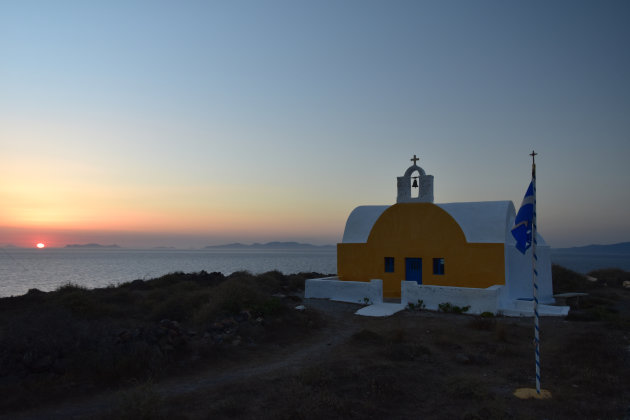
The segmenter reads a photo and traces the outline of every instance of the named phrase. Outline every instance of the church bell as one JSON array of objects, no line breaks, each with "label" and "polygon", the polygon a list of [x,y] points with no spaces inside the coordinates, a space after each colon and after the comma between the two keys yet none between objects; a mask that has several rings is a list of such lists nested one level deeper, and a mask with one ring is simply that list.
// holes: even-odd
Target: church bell
[{"label": "church bell", "polygon": [[414,178],[412,185],[413,188],[418,188],[418,184],[417,179]]}]

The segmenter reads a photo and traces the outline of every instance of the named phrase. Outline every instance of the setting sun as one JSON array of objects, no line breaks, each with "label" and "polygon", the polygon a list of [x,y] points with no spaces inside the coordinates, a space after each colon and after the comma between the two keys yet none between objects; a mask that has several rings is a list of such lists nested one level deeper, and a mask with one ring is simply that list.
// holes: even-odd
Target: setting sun
[{"label": "setting sun", "polygon": [[37,248],[41,249],[45,247],[46,246],[45,244],[40,242],[41,243],[37,243],[36,246]]}]

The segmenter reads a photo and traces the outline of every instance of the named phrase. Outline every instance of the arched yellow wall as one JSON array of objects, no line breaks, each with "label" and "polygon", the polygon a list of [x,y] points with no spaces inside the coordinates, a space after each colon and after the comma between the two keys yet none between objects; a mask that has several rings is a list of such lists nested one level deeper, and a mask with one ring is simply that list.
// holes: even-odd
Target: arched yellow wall
[{"label": "arched yellow wall", "polygon": [[[398,203],[388,208],[375,223],[366,243],[341,243],[337,245],[337,265],[338,275],[341,280],[354,281],[366,281],[377,278],[383,280],[384,297],[400,297],[400,282],[405,279],[405,258],[422,258],[422,284],[482,288],[505,283],[504,248],[503,243],[468,243],[463,232],[456,221],[446,211],[431,203]],[[445,275],[433,275],[433,258],[445,258]],[[395,257],[394,272],[387,274],[384,270],[384,257]]]}]

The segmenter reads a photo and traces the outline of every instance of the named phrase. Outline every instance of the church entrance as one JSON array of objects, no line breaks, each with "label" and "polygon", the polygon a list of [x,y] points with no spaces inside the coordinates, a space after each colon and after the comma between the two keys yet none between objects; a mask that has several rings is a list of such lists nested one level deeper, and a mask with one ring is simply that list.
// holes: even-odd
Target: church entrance
[{"label": "church entrance", "polygon": [[406,275],[405,279],[408,281],[415,281],[419,284],[422,284],[422,258],[405,258]]}]

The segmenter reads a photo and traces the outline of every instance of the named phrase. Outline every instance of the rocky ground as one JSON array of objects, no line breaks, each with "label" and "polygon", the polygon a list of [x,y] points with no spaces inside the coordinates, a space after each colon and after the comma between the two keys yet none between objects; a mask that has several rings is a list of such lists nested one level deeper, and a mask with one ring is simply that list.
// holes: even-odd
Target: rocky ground
[{"label": "rocky ground", "polygon": [[156,418],[195,419],[218,418],[511,418],[630,418],[630,291],[622,286],[630,274],[612,270],[590,274],[600,279],[596,283],[563,268],[554,266],[554,287],[557,292],[585,292],[589,295],[570,299],[573,309],[567,318],[544,318],[541,323],[542,385],[553,394],[550,400],[520,400],[512,394],[517,388],[534,386],[533,324],[531,319],[474,316],[410,309],[387,318],[368,318],[355,315],[358,305],[300,298],[304,279],[318,274],[287,276],[274,272],[255,277],[242,272],[226,277],[217,273],[173,274],[159,279],[90,291],[69,284],[52,294],[33,291],[23,297],[0,299],[0,418]]}]

